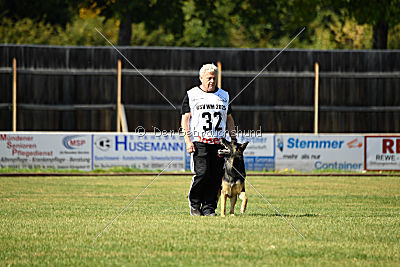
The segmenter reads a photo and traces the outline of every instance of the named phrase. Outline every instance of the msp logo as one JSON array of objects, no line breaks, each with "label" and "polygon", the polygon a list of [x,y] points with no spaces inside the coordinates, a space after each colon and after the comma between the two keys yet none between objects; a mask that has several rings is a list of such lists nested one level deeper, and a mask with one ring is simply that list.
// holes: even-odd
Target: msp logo
[{"label": "msp logo", "polygon": [[105,137],[98,139],[95,143],[96,147],[103,151],[108,151],[111,147],[111,143],[110,139],[109,139]]},{"label": "msp logo", "polygon": [[62,141],[65,148],[70,149],[70,150],[79,148],[83,146],[86,142],[86,140],[82,138],[81,137],[83,136],[76,135],[74,136],[68,136],[63,138],[63,141]]}]

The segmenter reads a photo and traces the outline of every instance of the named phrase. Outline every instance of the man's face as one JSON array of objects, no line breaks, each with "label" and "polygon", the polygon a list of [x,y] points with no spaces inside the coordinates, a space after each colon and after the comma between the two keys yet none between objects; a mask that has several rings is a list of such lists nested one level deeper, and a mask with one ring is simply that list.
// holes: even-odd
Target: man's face
[{"label": "man's face", "polygon": [[208,91],[214,91],[216,85],[217,77],[215,72],[205,72],[200,78],[202,85],[203,90]]}]

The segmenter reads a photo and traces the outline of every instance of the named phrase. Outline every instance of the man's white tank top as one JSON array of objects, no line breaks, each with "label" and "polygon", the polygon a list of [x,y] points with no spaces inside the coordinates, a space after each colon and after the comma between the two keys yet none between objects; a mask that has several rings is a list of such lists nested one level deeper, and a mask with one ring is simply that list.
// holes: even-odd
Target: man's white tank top
[{"label": "man's white tank top", "polygon": [[219,144],[219,140],[226,137],[226,123],[229,101],[229,93],[219,88],[216,92],[205,92],[198,87],[195,87],[187,91],[191,115],[190,126],[191,136],[192,142],[201,142],[206,143]]}]

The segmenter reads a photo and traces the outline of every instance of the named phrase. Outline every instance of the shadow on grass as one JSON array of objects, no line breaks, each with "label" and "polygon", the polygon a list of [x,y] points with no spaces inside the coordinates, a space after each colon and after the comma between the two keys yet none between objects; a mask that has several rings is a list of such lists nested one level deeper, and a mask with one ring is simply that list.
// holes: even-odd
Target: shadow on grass
[{"label": "shadow on grass", "polygon": [[[317,214],[313,214],[307,213],[305,214],[281,214],[285,217],[319,217],[322,215]],[[252,213],[250,214],[246,214],[246,216],[261,217],[279,217],[282,215],[276,214],[278,213],[272,214],[256,213]]]}]

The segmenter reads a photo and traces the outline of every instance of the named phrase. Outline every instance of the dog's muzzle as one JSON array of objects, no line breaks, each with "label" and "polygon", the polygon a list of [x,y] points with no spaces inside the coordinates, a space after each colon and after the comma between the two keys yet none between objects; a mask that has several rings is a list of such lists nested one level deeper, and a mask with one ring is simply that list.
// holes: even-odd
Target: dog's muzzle
[{"label": "dog's muzzle", "polygon": [[218,156],[221,157],[225,157],[230,156],[230,150],[228,149],[219,149],[218,152]]}]

